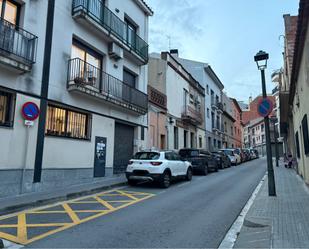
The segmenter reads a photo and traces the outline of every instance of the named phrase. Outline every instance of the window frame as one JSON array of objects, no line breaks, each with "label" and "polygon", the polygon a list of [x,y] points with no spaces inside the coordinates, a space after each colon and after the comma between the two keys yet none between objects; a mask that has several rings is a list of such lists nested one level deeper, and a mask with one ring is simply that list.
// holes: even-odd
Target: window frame
[{"label": "window frame", "polygon": [[[87,141],[91,141],[92,121],[92,117],[91,113],[89,113],[81,111],[71,108],[69,108],[55,104],[48,104],[48,107],[56,108],[61,109],[65,111],[65,135],[58,134],[54,134],[47,132],[48,116],[48,111],[47,109],[46,116],[46,120],[45,129],[45,133],[44,131],[45,136],[56,137],[69,139],[82,140]],[[72,112],[78,114],[86,115],[85,128],[86,137],[84,138],[69,136],[67,135],[68,131],[68,112]]]},{"label": "window frame", "polygon": [[7,111],[5,119],[7,119],[4,123],[0,122],[0,127],[12,128],[14,127],[15,110],[16,102],[16,94],[9,91],[5,91],[1,89],[0,90],[0,96],[5,96],[8,98],[7,101],[6,106],[7,104]]},{"label": "window frame", "polygon": [[6,3],[9,2],[16,6],[17,7],[16,16],[16,24],[13,24],[18,27],[20,22],[21,12],[21,4],[20,4],[17,2],[13,0],[2,0],[2,8],[0,10],[0,18],[1,18],[7,21],[8,22],[10,22],[5,19],[4,18]]}]

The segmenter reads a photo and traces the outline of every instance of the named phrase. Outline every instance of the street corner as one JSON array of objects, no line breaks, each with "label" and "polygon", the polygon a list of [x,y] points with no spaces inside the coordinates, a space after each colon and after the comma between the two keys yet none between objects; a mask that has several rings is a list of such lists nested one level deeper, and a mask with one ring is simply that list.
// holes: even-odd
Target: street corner
[{"label": "street corner", "polygon": [[26,245],[35,241],[91,220],[118,210],[145,200],[154,196],[154,194],[118,189],[114,189],[114,190],[103,192],[93,195],[47,206],[28,210],[18,213],[0,217],[0,238],[22,245]]}]

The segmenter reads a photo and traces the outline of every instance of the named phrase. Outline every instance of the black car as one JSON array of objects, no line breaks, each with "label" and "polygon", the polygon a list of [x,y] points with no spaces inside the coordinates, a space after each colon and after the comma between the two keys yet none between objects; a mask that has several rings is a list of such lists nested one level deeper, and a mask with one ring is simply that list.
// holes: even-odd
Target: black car
[{"label": "black car", "polygon": [[207,175],[209,171],[213,171],[217,172],[218,170],[218,166],[216,160],[210,152],[204,150],[194,149],[180,149],[179,152],[180,157],[184,160],[191,162],[193,170],[193,172],[198,173],[202,173],[203,175]]},{"label": "black car", "polygon": [[212,152],[212,153],[215,158],[217,162],[218,168],[222,169],[226,168],[231,167],[231,162],[229,158],[224,152],[220,151],[215,151],[217,152]]}]

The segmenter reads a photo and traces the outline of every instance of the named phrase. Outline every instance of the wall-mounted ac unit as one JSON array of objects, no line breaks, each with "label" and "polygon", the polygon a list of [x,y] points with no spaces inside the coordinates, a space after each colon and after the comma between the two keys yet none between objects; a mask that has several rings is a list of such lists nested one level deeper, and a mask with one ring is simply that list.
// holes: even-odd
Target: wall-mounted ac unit
[{"label": "wall-mounted ac unit", "polygon": [[110,58],[112,58],[116,60],[122,59],[123,57],[123,49],[115,43],[113,42],[114,43],[110,43],[109,48],[109,54]]}]

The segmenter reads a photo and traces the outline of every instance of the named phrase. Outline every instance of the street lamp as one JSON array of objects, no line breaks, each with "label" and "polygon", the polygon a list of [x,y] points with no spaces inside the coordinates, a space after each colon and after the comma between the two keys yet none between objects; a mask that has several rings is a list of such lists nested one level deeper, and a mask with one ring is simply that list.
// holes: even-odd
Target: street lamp
[{"label": "street lamp", "polygon": [[[266,141],[267,159],[268,179],[268,190],[269,196],[276,196],[276,191],[274,173],[272,160],[271,143],[270,133],[269,118],[267,115],[266,117],[264,117]],[[267,61],[269,57],[267,53],[263,51],[259,51],[254,58],[254,59],[257,64],[258,70],[260,70],[261,71],[262,89],[263,98],[267,98],[266,88],[265,77],[265,70],[267,67]]]}]

